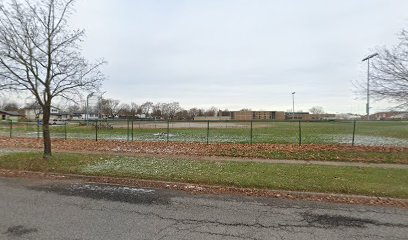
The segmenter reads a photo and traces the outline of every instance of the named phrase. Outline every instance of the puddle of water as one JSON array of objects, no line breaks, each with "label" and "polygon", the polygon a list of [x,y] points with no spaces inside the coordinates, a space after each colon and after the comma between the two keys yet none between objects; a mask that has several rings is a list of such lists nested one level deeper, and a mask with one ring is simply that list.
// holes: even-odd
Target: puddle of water
[{"label": "puddle of water", "polygon": [[368,224],[379,224],[375,221],[370,219],[366,219],[356,218],[338,215],[328,215],[326,214],[322,215],[310,213],[306,213],[302,214],[303,219],[310,225],[321,225],[330,228],[341,227],[345,227],[366,228],[367,223]]},{"label": "puddle of water", "polygon": [[92,184],[74,184],[70,185],[62,185],[42,186],[30,187],[31,190],[51,192],[66,196],[75,196],[108,201],[116,201],[129,203],[136,204],[152,204],[165,205],[170,204],[170,197],[165,194],[149,189],[133,188],[129,187],[115,186]]},{"label": "puddle of water", "polygon": [[5,233],[6,234],[10,236],[16,237],[20,237],[27,234],[33,233],[38,231],[38,229],[34,228],[28,228],[22,225],[19,225],[15,226],[9,227]]}]

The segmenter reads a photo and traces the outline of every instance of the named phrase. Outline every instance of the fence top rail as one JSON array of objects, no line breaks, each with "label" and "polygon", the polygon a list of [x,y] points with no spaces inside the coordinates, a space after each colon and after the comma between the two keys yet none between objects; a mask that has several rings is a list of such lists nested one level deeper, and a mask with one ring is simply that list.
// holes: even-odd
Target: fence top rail
[{"label": "fence top rail", "polygon": [[[63,122],[70,123],[83,123],[90,122],[88,123],[103,122],[112,122],[110,123],[119,122],[125,122],[132,121],[138,123],[144,123],[148,124],[155,123],[161,123],[165,124],[170,123],[209,123],[207,122],[214,123],[251,123],[249,122],[258,123],[280,123],[278,122],[287,123],[310,122],[319,123],[327,123],[334,122],[343,123],[347,122],[347,123],[356,121],[357,122],[371,123],[392,122],[408,122],[408,120],[336,120],[295,120],[290,119],[286,120],[258,120],[260,119],[254,120],[152,120],[130,119],[102,119],[94,120],[96,119],[88,120],[67,120]],[[38,124],[38,121],[19,121],[17,122],[13,122],[13,124]],[[0,123],[6,124],[10,124],[10,120],[0,120]],[[58,125],[63,125],[62,123]]]}]

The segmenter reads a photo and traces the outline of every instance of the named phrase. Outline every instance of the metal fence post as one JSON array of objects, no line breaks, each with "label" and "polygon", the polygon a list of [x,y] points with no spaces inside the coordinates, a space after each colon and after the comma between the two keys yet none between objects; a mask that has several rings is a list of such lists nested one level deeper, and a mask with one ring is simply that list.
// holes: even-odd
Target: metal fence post
[{"label": "metal fence post", "polygon": [[167,123],[167,135],[166,133],[167,139],[167,144],[169,141],[169,137],[170,127],[169,126],[170,120],[168,120]]},{"label": "metal fence post", "polygon": [[129,121],[129,117],[127,120],[127,141],[129,141],[130,135],[130,126],[128,125],[130,125]]},{"label": "metal fence post", "polygon": [[210,122],[208,119],[207,124],[207,140],[206,138],[207,142],[206,140],[207,146],[209,143],[209,132]]},{"label": "metal fence post", "polygon": [[41,138],[40,137],[40,123],[38,119],[37,121],[37,139]]},{"label": "metal fence post", "polygon": [[67,123],[65,120],[64,131],[64,139],[67,140]]},{"label": "metal fence post", "polygon": [[253,120],[251,120],[250,125],[250,143],[252,146],[253,142]]},{"label": "metal fence post", "polygon": [[98,141],[98,120],[96,120],[95,124],[96,122],[95,127],[95,140]]},{"label": "metal fence post", "polygon": [[134,121],[132,118],[131,127],[131,140],[133,143],[134,139]]},{"label": "metal fence post", "polygon": [[12,134],[13,124],[12,120],[10,120],[10,138],[12,138]]},{"label": "metal fence post", "polygon": [[302,135],[301,132],[302,134],[301,127],[301,120],[299,120],[299,145],[303,144],[302,143]]},{"label": "metal fence post", "polygon": [[356,120],[354,120],[353,123],[353,129],[352,142],[352,146],[354,146],[355,142],[355,136],[356,124]]}]

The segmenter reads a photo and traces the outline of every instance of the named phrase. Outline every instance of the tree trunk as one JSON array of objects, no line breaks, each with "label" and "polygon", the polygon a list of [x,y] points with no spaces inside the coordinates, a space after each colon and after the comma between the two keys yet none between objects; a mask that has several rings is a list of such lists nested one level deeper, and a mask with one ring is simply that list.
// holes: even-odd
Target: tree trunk
[{"label": "tree trunk", "polygon": [[43,137],[44,151],[43,156],[46,160],[50,159],[52,155],[51,146],[51,139],[49,126],[50,114],[51,107],[49,106],[44,106],[43,109],[43,133]]}]

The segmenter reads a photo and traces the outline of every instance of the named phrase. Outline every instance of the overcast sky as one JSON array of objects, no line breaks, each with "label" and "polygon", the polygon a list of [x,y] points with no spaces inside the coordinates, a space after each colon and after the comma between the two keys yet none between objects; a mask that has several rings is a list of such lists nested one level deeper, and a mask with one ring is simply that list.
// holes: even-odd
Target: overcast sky
[{"label": "overcast sky", "polygon": [[[206,108],[212,106],[234,110],[249,108],[256,110],[291,110],[292,100],[291,92],[295,91],[295,110],[306,110],[317,105],[332,113],[341,112],[365,113],[365,100],[353,92],[353,81],[366,79],[366,65],[360,61],[378,46],[391,45],[397,41],[397,33],[408,26],[408,0],[310,0],[306,1],[244,0],[78,0],[71,21],[72,26],[85,29],[87,37],[83,43],[84,55],[91,60],[102,57],[109,62],[103,69],[108,78],[104,83],[103,90],[108,92],[103,96],[127,102],[141,103],[146,101],[161,102],[178,101],[184,109],[195,106]],[[387,105],[372,102],[373,111],[383,110]]]}]

